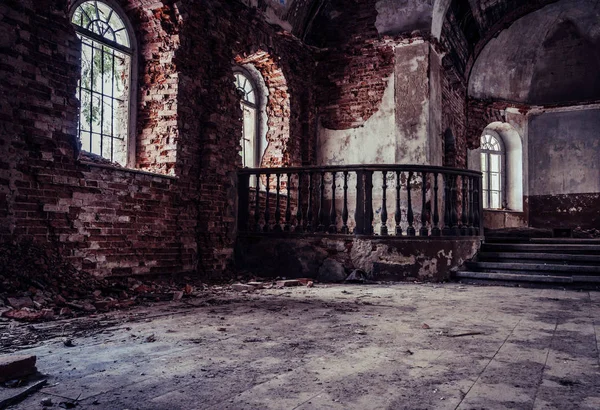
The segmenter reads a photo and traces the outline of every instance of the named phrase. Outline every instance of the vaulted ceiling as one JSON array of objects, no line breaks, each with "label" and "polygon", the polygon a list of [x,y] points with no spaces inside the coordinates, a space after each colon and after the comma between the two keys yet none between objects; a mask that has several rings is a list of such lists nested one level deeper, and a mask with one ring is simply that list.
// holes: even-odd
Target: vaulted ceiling
[{"label": "vaulted ceiling", "polygon": [[558,104],[577,101],[591,101],[600,99],[600,25],[600,2],[596,0],[560,0],[520,19],[487,43],[474,63],[469,82],[469,93],[472,97],[487,99],[491,98],[542,105],[549,104]]}]

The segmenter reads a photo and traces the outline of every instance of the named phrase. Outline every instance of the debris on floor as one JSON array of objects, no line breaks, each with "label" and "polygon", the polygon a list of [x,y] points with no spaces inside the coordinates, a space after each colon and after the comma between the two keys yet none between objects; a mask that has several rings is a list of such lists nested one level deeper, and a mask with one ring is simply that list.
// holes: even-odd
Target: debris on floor
[{"label": "debris on floor", "polygon": [[27,322],[41,322],[80,316],[101,312],[129,308],[140,303],[172,300],[176,301],[193,296],[207,287],[203,284],[189,284],[185,277],[177,280],[143,280],[135,278],[98,278],[82,270],[78,269],[60,256],[57,251],[28,241],[14,244],[5,243],[0,246],[0,311],[1,317]]},{"label": "debris on floor", "polygon": [[46,378],[41,380],[33,380],[30,382],[26,380],[21,384],[14,387],[0,387],[0,409],[4,409],[8,407],[16,404],[26,399],[30,395],[38,391],[47,384]]},{"label": "debris on floor", "polygon": [[0,357],[0,382],[5,382],[9,380],[21,378],[32,374],[36,373],[36,361],[37,359],[35,355],[4,355]]}]

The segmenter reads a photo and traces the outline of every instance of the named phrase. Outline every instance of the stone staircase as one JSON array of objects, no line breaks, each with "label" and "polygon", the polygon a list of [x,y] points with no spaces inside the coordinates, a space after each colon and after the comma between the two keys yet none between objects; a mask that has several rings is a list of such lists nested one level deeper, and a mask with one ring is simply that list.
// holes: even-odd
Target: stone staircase
[{"label": "stone staircase", "polygon": [[465,263],[461,270],[455,272],[455,278],[462,282],[475,283],[536,284],[544,284],[586,288],[600,288],[600,239],[546,238],[529,238],[487,237],[480,251],[472,261]]}]

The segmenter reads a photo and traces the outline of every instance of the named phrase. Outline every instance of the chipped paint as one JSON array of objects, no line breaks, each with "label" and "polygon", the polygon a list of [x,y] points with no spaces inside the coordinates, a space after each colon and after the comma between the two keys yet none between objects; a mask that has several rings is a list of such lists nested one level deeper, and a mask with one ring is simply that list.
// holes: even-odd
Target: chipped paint
[{"label": "chipped paint", "polygon": [[238,238],[238,248],[244,252],[238,252],[236,259],[238,266],[265,277],[272,276],[281,276],[283,271],[287,277],[316,277],[325,261],[329,259],[328,265],[335,266],[339,273],[341,265],[348,274],[357,268],[365,271],[368,277],[374,280],[387,280],[400,281],[411,280],[444,281],[450,278],[451,271],[459,267],[464,261],[472,258],[476,253],[481,243],[481,237],[459,237],[431,239],[416,238],[368,237],[341,236],[336,238],[324,238],[320,235],[311,235],[272,237],[261,235],[256,236],[251,233]]},{"label": "chipped paint", "polygon": [[344,130],[331,130],[320,125],[317,138],[317,160],[319,165],[342,165],[353,164],[394,163],[394,156],[396,141],[394,117],[395,106],[394,95],[394,79],[391,75],[387,81],[387,85],[379,109],[361,127]]}]

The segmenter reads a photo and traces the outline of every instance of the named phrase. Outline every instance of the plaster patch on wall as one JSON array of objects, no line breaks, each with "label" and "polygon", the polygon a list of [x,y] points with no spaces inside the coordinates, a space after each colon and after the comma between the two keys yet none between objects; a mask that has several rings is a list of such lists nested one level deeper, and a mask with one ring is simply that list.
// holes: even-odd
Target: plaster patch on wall
[{"label": "plaster patch on wall", "polygon": [[407,164],[428,164],[429,121],[430,117],[429,101],[430,95],[429,72],[429,61],[430,45],[426,43],[420,43],[396,48],[395,89],[396,110],[395,114],[397,146],[395,162]]},{"label": "plaster patch on wall", "polygon": [[401,254],[396,250],[390,249],[388,245],[382,244],[376,244],[370,241],[355,239],[350,255],[354,266],[367,272],[373,271],[374,263],[379,262],[400,265],[413,265],[417,262],[417,258],[415,255],[405,256]]},{"label": "plaster patch on wall", "polygon": [[445,250],[440,250],[437,254],[438,258],[440,258],[440,259],[445,257],[447,262],[447,266],[451,266],[452,256],[452,250],[449,250],[447,255],[444,251]]},{"label": "plaster patch on wall", "polygon": [[417,30],[429,31],[431,23],[431,18],[433,9],[431,0],[381,0],[376,3],[377,17],[375,24],[379,34],[386,34],[390,35]]},{"label": "plaster patch on wall", "polygon": [[437,271],[438,260],[434,258],[432,259],[424,259],[421,264],[421,268],[419,269],[418,276],[420,278],[424,278],[433,276]]},{"label": "plaster patch on wall", "polygon": [[394,157],[396,141],[395,134],[394,80],[393,75],[388,78],[386,88],[378,111],[365,122],[363,126],[356,128],[344,130],[332,130],[319,125],[317,140],[317,161],[319,165],[342,165],[353,164],[394,163]]}]

